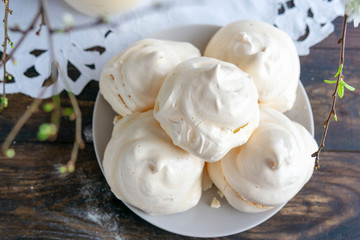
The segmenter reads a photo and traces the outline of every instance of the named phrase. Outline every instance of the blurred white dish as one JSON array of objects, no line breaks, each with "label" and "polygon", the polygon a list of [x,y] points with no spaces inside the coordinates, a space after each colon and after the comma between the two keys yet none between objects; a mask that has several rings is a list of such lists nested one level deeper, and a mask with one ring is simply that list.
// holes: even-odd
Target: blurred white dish
[{"label": "blurred white dish", "polygon": [[[182,235],[194,237],[217,237],[231,235],[245,231],[260,224],[278,212],[283,206],[261,213],[243,213],[238,211],[233,208],[223,199],[216,193],[216,188],[213,188],[203,193],[199,204],[195,207],[185,212],[173,215],[157,216],[149,215],[134,207],[127,205],[133,212],[145,220],[154,225],[167,231]],[[113,119],[116,114],[100,94],[98,94],[95,104],[93,116],[93,138],[96,155],[102,172],[102,161],[105,148],[110,139],[113,127]],[[213,25],[186,25],[169,29],[150,36],[149,37],[167,40],[182,41],[186,41],[193,44],[203,52],[212,35],[221,27]],[[314,136],[314,126],[311,106],[303,85],[299,81],[299,86],[297,90],[297,98],[294,107],[286,115],[291,119],[300,123]],[[213,197],[217,197],[221,204],[221,208],[211,208],[210,205]]]},{"label": "blurred white dish", "polygon": [[65,0],[65,2],[78,11],[92,17],[98,17],[112,15],[117,15],[123,13],[128,10],[137,5],[140,1],[141,0],[104,0],[100,1],[96,0]]}]

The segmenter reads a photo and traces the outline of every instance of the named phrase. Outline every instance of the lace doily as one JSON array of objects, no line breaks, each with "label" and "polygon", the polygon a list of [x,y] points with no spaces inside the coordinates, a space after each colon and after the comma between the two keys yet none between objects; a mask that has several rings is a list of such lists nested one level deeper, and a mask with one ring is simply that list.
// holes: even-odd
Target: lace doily
[{"label": "lace doily", "polygon": [[[38,29],[32,30],[14,56],[15,62],[9,61],[7,65],[7,71],[14,77],[11,82],[6,83],[6,93],[23,93],[32,97],[38,97],[40,92],[44,89],[42,97],[47,98],[66,89],[76,94],[80,93],[90,80],[98,81],[103,66],[107,61],[133,42],[150,35],[155,32],[178,25],[189,24],[209,24],[224,25],[235,20],[248,18],[257,19],[271,23],[284,30],[290,35],[295,42],[300,56],[309,54],[309,48],[327,37],[333,30],[332,20],[344,13],[344,7],[341,0],[264,0],[260,1],[246,0],[143,0],[142,4],[136,8],[119,16],[110,18],[112,24],[104,25],[89,29],[75,31],[68,33],[58,33],[53,35],[55,44],[54,51],[65,77],[70,66],[76,73],[64,80],[61,74],[57,84],[47,86],[43,84],[50,75],[51,64],[46,29],[42,29],[39,37],[35,34]],[[74,25],[94,22],[96,19],[81,14],[74,10],[62,1],[54,0],[49,0],[48,7],[52,28],[64,28],[65,24],[63,19],[64,15],[69,14],[74,18]],[[39,4],[38,0],[17,0],[9,3],[14,15],[9,15],[9,27],[18,25],[22,29],[26,29],[38,10]],[[22,34],[17,32],[9,32],[12,41],[17,44]],[[4,11],[2,7],[0,17],[3,18]],[[1,27],[1,37],[4,31]]]}]

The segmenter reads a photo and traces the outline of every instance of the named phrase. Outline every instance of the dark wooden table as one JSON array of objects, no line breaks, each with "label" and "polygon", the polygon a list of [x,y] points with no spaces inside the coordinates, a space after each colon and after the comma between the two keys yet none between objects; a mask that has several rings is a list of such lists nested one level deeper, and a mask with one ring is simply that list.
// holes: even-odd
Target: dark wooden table
[{"label": "dark wooden table", "polygon": [[[188,238],[164,231],[146,222],[134,214],[111,193],[97,163],[92,142],[92,114],[95,98],[98,91],[98,82],[92,81],[78,98],[83,115],[83,135],[86,142],[86,148],[80,151],[75,173],[62,178],[57,172],[57,168],[68,161],[73,142],[75,124],[64,117],[61,121],[61,129],[57,142],[39,142],[36,137],[37,129],[40,124],[49,121],[50,116],[40,111],[31,118],[17,137],[14,146],[17,155],[11,160],[0,155],[0,239],[64,239],[186,239]],[[358,90],[354,92],[347,91],[343,99],[337,104],[338,122],[331,122],[325,149],[322,155],[321,167],[298,195],[273,217],[264,223],[250,230],[224,239],[360,239],[360,95],[360,29],[355,29],[349,23],[344,74],[347,82]],[[325,40],[312,48],[310,55],[301,58],[301,78],[311,101],[315,118],[316,140],[319,141],[323,130],[322,125],[330,106],[330,97],[333,87],[323,83],[323,79],[330,79],[338,69],[339,47],[336,42],[340,35],[342,19],[336,19],[336,31]],[[9,108],[0,115],[0,142],[3,142],[10,129],[33,100],[21,94],[9,95]],[[71,106],[64,93],[62,100],[63,106]]]}]

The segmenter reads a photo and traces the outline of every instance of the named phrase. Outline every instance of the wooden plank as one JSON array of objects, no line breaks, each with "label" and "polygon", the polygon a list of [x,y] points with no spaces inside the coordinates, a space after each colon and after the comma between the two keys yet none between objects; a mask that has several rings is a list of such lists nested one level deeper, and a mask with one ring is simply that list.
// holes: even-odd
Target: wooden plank
[{"label": "wooden plank", "polygon": [[[16,156],[12,159],[6,159],[0,155],[0,231],[2,235],[11,238],[31,238],[94,239],[154,239],[153,236],[158,236],[164,239],[180,239],[180,237],[157,228],[142,220],[133,213],[120,201],[115,198],[108,187],[97,163],[92,145],[88,145],[84,151],[80,151],[76,172],[65,177],[61,177],[57,172],[57,167],[67,161],[71,148],[71,144],[24,144],[16,147]],[[28,153],[31,148],[31,154]]]},{"label": "wooden plank", "polygon": [[[61,164],[66,162],[71,148],[71,144],[25,144],[17,146],[17,155],[12,159],[6,159],[0,156],[0,231],[2,235],[11,238],[47,238],[86,239],[184,239],[183,237],[169,233],[151,225],[138,217],[112,195],[98,166],[92,146],[88,145],[85,150],[80,153],[75,173],[64,177],[59,176],[56,169]],[[359,200],[360,196],[360,165],[360,153],[348,153],[324,152],[324,158],[321,169],[315,173],[311,180],[297,196],[293,199],[276,215],[266,222],[246,232],[229,237],[226,239],[293,239],[297,238],[310,239],[330,239],[346,236],[350,239],[359,238],[360,210]]]},{"label": "wooden plank", "polygon": [[[0,113],[0,142],[3,142],[10,130],[28,107],[33,101],[33,99],[22,94],[12,94],[8,95],[9,101],[9,107],[4,112]],[[82,112],[82,123],[84,140],[88,142],[92,142],[91,134],[92,124],[92,115],[95,101],[98,91],[98,82],[91,81],[81,95],[77,96],[78,102]],[[23,141],[32,142],[38,142],[37,135],[38,129],[41,124],[50,122],[51,114],[45,112],[41,109],[32,116],[19,133],[15,141],[25,142]],[[56,142],[73,142],[75,133],[75,125],[74,121],[70,121],[68,117],[63,117],[61,118],[59,135]],[[71,107],[71,104],[66,93],[64,91],[61,95],[61,101],[62,107]],[[48,102],[51,100],[48,99],[43,102]]]}]

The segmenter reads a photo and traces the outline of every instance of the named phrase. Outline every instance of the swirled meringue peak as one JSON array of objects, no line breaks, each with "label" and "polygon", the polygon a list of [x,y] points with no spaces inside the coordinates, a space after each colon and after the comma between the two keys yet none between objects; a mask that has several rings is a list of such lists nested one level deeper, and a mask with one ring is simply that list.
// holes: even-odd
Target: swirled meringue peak
[{"label": "swirled meringue peak", "polygon": [[200,199],[202,191],[201,180],[202,172],[204,164],[203,160],[173,145],[171,140],[168,136],[161,128],[158,122],[154,119],[152,110],[142,113],[136,113],[127,116],[121,119],[116,122],[113,130],[112,137],[105,150],[103,164],[104,171],[106,179],[111,188],[112,192],[121,200],[140,209],[149,214],[155,215],[162,214],[171,214],[185,211],[195,206]]},{"label": "swirled meringue peak", "polygon": [[169,73],[160,90],[155,104],[154,115],[164,129],[171,138],[174,144],[207,161],[212,162],[221,159],[230,149],[243,144],[247,141],[253,130],[257,127],[259,120],[259,113],[258,96],[256,88],[250,76],[232,64],[215,59],[203,57],[199,57],[185,61],[177,66]]},{"label": "swirled meringue peak", "polygon": [[110,60],[104,67],[100,79],[100,92],[113,108],[115,112],[123,116],[137,112],[142,112],[153,109],[156,97],[161,85],[169,71],[179,63],[187,59],[200,56],[199,50],[190,43],[152,39],[144,39],[135,43]]},{"label": "swirled meringue peak", "polygon": [[229,24],[220,29],[212,38],[209,42],[205,50],[204,55],[233,63],[252,77],[258,90],[260,104],[284,112],[291,109],[296,99],[296,91],[300,75],[300,63],[296,48],[291,38],[283,31],[267,23],[253,20],[241,20]]},{"label": "swirled meringue peak", "polygon": [[317,144],[309,132],[301,125],[288,119],[285,115],[273,109],[260,107],[260,122],[259,126],[253,133],[248,142],[244,145],[233,149],[221,160],[215,163],[211,163],[207,164],[207,170],[210,177],[213,182],[225,196],[231,206],[241,211],[248,212],[261,212],[283,204],[296,195],[312,175],[314,167],[314,159],[310,156],[317,148]]}]

